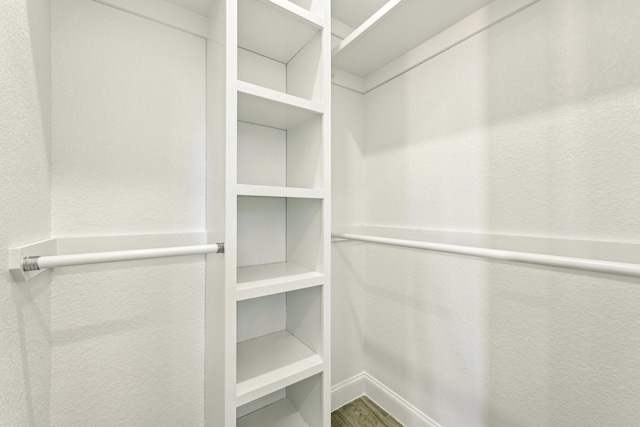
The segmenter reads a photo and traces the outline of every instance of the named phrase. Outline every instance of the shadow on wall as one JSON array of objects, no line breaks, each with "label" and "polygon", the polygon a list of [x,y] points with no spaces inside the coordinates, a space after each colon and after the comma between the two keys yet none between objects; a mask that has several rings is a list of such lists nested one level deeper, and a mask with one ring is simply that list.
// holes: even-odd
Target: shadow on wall
[{"label": "shadow on wall", "polygon": [[335,281],[332,287],[332,359],[336,362],[332,369],[332,385],[336,385],[361,373],[364,369],[364,356],[363,352],[365,335],[365,283],[362,275],[363,271],[364,249],[363,244],[359,242],[346,241],[332,244],[332,277]]},{"label": "shadow on wall", "polygon": [[[50,353],[49,348],[51,341],[50,321],[48,312],[50,295],[50,274],[44,273],[27,283],[11,283],[12,295],[16,313],[17,334],[19,338],[22,367],[24,396],[29,426],[36,426],[48,424],[48,405],[49,399],[48,392],[50,384]],[[43,311],[42,307],[46,307],[47,312]]]},{"label": "shadow on wall", "polygon": [[50,18],[51,0],[26,0],[31,45],[32,49],[31,53],[37,86],[37,99],[42,100],[39,105],[40,109],[41,129],[43,132],[42,138],[46,143],[44,148],[46,148],[46,158],[51,159],[51,70],[51,27]]},{"label": "shadow on wall", "polygon": [[[487,48],[487,93],[488,131],[485,157],[488,207],[486,211],[487,229],[498,233],[557,236],[581,239],[640,242],[640,222],[632,212],[640,212],[640,202],[629,196],[640,189],[640,177],[635,171],[640,161],[640,146],[633,141],[640,130],[637,119],[640,96],[640,29],[637,24],[640,14],[638,3],[627,0],[578,2],[565,0],[543,2],[493,28]],[[633,361],[640,350],[640,328],[639,324],[640,280],[614,276],[492,263],[487,270],[488,302],[486,315],[488,376],[486,425],[514,425],[505,418],[529,425],[536,419],[538,425],[632,425],[640,415],[640,373]]]},{"label": "shadow on wall", "polygon": [[[543,0],[366,95],[365,199],[364,224],[640,243],[640,198],[633,197],[640,189],[639,109],[640,99],[640,4],[630,0],[599,1]],[[489,426],[634,425],[640,416],[640,372],[633,360],[640,351],[640,279],[513,264],[367,245],[365,274],[367,298],[365,354],[367,371],[442,425]]]},{"label": "shadow on wall", "polygon": [[45,273],[26,283],[14,283],[6,267],[8,248],[50,237],[50,85],[51,62],[50,49],[50,0],[26,0],[2,3],[0,10],[1,66],[0,77],[0,146],[2,150],[0,157],[0,263],[3,267],[0,277],[0,351],[2,362],[0,378],[1,397],[0,402],[0,425],[49,426],[49,398],[51,361],[50,342],[50,275]]}]

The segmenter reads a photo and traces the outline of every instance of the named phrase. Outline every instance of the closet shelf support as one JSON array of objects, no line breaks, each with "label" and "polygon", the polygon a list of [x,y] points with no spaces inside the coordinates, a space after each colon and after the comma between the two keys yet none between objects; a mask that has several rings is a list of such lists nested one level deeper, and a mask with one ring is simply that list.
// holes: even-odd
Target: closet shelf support
[{"label": "closet shelf support", "polygon": [[399,239],[375,236],[344,233],[332,233],[332,238],[362,241],[372,243],[433,251],[505,261],[524,263],[579,270],[601,273],[636,277],[640,277],[640,264],[634,263],[626,263],[583,258],[568,257],[562,256],[486,248],[480,247],[445,244],[430,242]]}]

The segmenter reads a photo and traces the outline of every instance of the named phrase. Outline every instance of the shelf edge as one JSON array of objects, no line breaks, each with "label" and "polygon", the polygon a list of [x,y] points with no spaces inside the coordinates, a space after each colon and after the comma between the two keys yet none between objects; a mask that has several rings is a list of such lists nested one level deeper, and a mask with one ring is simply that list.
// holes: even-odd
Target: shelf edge
[{"label": "shelf edge", "polygon": [[404,0],[390,0],[368,19],[358,27],[337,46],[332,51],[332,57],[338,56],[357,40],[365,35],[372,28],[383,21],[397,6],[401,4]]},{"label": "shelf edge", "polygon": [[[271,393],[303,380],[319,373],[324,370],[324,364],[319,355],[315,354],[314,355],[298,361],[289,365],[270,372],[242,382],[236,385],[236,406],[238,407]],[[267,377],[273,377],[278,379],[268,381]]]},{"label": "shelf edge", "polygon": [[275,6],[280,8],[284,11],[293,15],[298,18],[303,20],[315,27],[321,29],[325,27],[323,18],[289,1],[285,0],[265,0],[267,1]]},{"label": "shelf edge", "polygon": [[320,103],[296,96],[250,83],[238,79],[236,82],[237,91],[244,94],[261,98],[286,105],[306,110],[316,114],[324,114],[324,105]]},{"label": "shelf edge", "polygon": [[297,198],[316,199],[324,199],[324,190],[318,189],[297,188],[291,187],[280,187],[243,184],[236,184],[236,192],[237,196],[269,197]]},{"label": "shelf edge", "polygon": [[[282,279],[268,279],[246,282],[239,284],[236,295],[238,301],[246,300],[281,293],[304,289],[316,286],[323,285],[325,279],[323,274],[315,272],[290,276],[283,276]],[[269,282],[275,282],[270,284]],[[265,284],[260,284],[262,282]]]}]

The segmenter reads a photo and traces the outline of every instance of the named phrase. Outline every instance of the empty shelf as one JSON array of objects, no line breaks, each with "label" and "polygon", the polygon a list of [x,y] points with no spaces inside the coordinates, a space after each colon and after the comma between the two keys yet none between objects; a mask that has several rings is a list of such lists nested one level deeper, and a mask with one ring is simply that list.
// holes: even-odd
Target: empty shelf
[{"label": "empty shelf", "polygon": [[322,104],[242,81],[237,81],[238,99],[238,120],[245,122],[286,130],[293,128],[316,115],[322,114],[324,110]]},{"label": "empty shelf", "polygon": [[290,427],[308,427],[308,425],[296,410],[288,399],[285,398],[242,417],[237,420],[237,427],[256,427],[267,426]]},{"label": "empty shelf", "polygon": [[284,63],[288,63],[300,50],[323,26],[323,19],[287,0],[244,0],[238,2],[239,27],[238,32],[238,46]]},{"label": "empty shelf", "polygon": [[274,197],[323,199],[325,190],[288,187],[266,186],[238,184],[236,187],[238,196]]},{"label": "empty shelf", "polygon": [[243,300],[265,296],[277,293],[293,291],[323,284],[324,280],[324,275],[318,272],[310,270],[290,262],[282,262],[269,264],[245,267],[238,268],[237,273],[237,300]]},{"label": "empty shelf", "polygon": [[398,57],[414,48],[490,3],[493,0],[471,0],[463,2],[448,2],[447,7],[442,7],[443,2],[419,0],[391,0],[337,46],[332,55],[332,66],[336,68],[361,77],[367,76]]},{"label": "empty shelf", "polygon": [[316,374],[322,371],[323,363],[319,355],[313,351],[286,330],[238,343],[237,348],[237,384],[236,391],[237,395],[236,404],[240,406]]}]

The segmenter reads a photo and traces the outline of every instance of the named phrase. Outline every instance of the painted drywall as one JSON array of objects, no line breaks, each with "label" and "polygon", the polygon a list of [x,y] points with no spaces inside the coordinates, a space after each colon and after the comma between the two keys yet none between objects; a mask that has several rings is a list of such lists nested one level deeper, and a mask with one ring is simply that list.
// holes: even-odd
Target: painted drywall
[{"label": "painted drywall", "polygon": [[[364,249],[362,244],[351,242],[344,242],[338,245],[332,245],[332,323],[332,385],[336,385],[360,373],[364,368],[363,342],[365,329],[364,292],[363,270],[364,266]],[[334,227],[346,224],[359,224],[362,219],[363,199],[361,189],[361,183],[363,175],[362,165],[364,145],[364,98],[362,94],[333,85],[332,90],[332,217]]]},{"label": "painted drywall", "polygon": [[50,277],[45,273],[29,283],[14,283],[6,268],[8,248],[48,238],[50,234],[50,82],[50,8],[48,0],[0,2],[0,144],[0,225],[0,309],[0,413],[0,426],[49,426],[50,350]]},{"label": "painted drywall", "polygon": [[[640,243],[640,174],[639,115],[640,111],[640,3],[629,0],[597,1],[543,0],[365,95],[365,138],[363,164],[364,224]],[[636,363],[640,348],[640,280],[565,270],[491,262],[477,259],[366,244],[363,269],[354,268],[364,286],[334,277],[335,290],[344,285],[365,291],[364,347],[365,371],[443,426],[625,426],[637,424],[640,412],[640,369]]]},{"label": "painted drywall", "polygon": [[[57,0],[53,2],[53,143],[52,232],[58,237],[205,231],[205,41],[193,35],[92,1],[84,0]],[[198,426],[204,423],[204,264],[202,256],[56,269],[52,286],[52,337],[51,424],[55,426]]]}]

